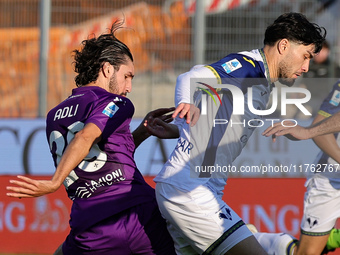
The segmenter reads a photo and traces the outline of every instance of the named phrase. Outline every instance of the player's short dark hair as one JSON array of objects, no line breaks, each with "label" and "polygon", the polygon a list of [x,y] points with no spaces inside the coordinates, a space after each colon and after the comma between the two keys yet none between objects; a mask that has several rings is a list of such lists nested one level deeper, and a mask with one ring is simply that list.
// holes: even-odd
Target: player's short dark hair
[{"label": "player's short dark hair", "polygon": [[133,57],[131,52],[127,45],[122,42],[115,37],[115,32],[122,27],[123,22],[117,20],[117,21],[113,23],[110,29],[109,33],[100,35],[98,38],[94,37],[82,41],[82,50],[73,50],[74,56],[74,71],[79,74],[75,78],[76,85],[79,87],[86,85],[92,82],[97,80],[100,70],[106,61],[110,63],[110,64],[114,66],[115,70],[119,70],[120,66],[127,63],[129,58],[133,62]]},{"label": "player's short dark hair", "polygon": [[309,22],[303,14],[291,12],[283,14],[276,19],[272,25],[268,26],[265,32],[264,44],[266,45],[273,46],[278,41],[285,38],[299,44],[308,45],[315,44],[315,49],[314,53],[318,53],[321,49],[326,36],[326,29],[317,25],[317,24]]}]

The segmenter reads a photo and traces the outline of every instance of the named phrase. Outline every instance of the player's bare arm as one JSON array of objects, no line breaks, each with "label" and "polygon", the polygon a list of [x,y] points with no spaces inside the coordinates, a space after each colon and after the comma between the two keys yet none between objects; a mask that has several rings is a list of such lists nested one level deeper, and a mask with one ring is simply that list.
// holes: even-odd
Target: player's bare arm
[{"label": "player's bare arm", "polygon": [[317,136],[338,132],[340,131],[340,112],[319,122],[314,124],[309,127],[302,127],[298,125],[294,126],[294,122],[285,122],[285,127],[279,122],[266,129],[262,134],[267,137],[272,136],[274,142],[276,137],[285,135],[288,138],[292,140],[303,140],[313,138]]},{"label": "player's bare arm", "polygon": [[37,197],[52,193],[59,189],[65,179],[70,173],[86,156],[89,152],[93,144],[97,143],[100,139],[101,131],[95,124],[89,123],[82,130],[75,134],[74,138],[67,147],[61,159],[51,180],[36,180],[23,176],[18,176],[18,180],[10,180],[10,184],[18,185],[16,186],[8,186],[6,190],[11,191],[6,196],[24,198]]},{"label": "player's bare arm", "polygon": [[297,125],[295,127],[295,123],[287,121],[286,121],[284,126],[279,122],[276,123],[266,129],[262,134],[262,135],[267,137],[272,136],[272,139],[274,143],[276,141],[276,137],[285,135],[288,139],[293,140],[303,140],[308,139],[313,137],[311,136],[310,135],[310,129]]},{"label": "player's bare arm", "polygon": [[340,111],[332,116],[327,118],[312,125],[311,128],[312,138],[321,135],[328,134],[338,132],[340,132]]},{"label": "player's bare arm", "polygon": [[[313,138],[314,143],[329,156],[339,163],[340,165],[340,148],[336,141],[335,135],[331,134],[327,134],[325,135],[318,136]],[[315,118],[313,122],[313,124],[315,124],[327,118],[320,114],[318,114]]]}]

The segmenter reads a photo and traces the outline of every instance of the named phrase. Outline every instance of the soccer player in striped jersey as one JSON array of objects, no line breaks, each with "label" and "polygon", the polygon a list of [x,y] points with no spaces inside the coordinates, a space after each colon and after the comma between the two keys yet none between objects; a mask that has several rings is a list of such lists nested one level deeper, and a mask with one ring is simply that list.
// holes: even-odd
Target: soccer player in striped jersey
[{"label": "soccer player in striped jersey", "polygon": [[[267,254],[241,219],[226,202],[222,200],[223,189],[226,184],[228,168],[241,152],[255,128],[257,123],[261,118],[259,112],[265,111],[275,81],[291,86],[302,73],[308,71],[309,61],[320,50],[325,37],[325,30],[307,20],[305,16],[298,13],[288,13],[280,16],[266,30],[263,48],[231,54],[212,64],[193,67],[190,71],[179,76],[177,80],[175,101],[177,109],[174,114],[186,119],[176,118],[175,123],[179,127],[180,136],[176,147],[160,172],[155,178],[156,186],[156,196],[160,210],[167,223],[169,231],[175,243],[175,247],[178,254],[254,254],[258,255]],[[160,132],[167,125],[157,121],[152,121],[148,131]],[[194,117],[197,123],[189,123],[193,113],[197,116],[197,107],[200,111],[200,118]],[[252,105],[247,104],[249,96]],[[196,110],[188,113],[190,107]],[[224,83],[229,86],[223,88]]]}]

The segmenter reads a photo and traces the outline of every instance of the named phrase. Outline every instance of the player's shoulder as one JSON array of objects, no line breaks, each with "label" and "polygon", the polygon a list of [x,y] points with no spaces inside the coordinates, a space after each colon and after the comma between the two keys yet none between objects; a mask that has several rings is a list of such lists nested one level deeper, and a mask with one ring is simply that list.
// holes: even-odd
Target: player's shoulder
[{"label": "player's shoulder", "polygon": [[336,81],[333,86],[333,90],[340,90],[340,79]]},{"label": "player's shoulder", "polygon": [[120,95],[109,92],[104,89],[100,88],[98,89],[96,88],[90,91],[94,96],[94,104],[105,104],[108,102],[113,102],[116,104],[128,105],[132,103],[128,97]]},{"label": "player's shoulder", "polygon": [[[255,68],[256,69],[260,67],[261,67],[261,63],[263,66],[263,59],[259,51],[260,50],[253,50],[251,51],[244,51],[227,55],[223,60],[223,61],[227,61],[227,63],[232,63],[232,66],[239,68],[243,67],[244,68],[250,69],[250,70]],[[239,63],[243,66],[239,66],[238,64]]]},{"label": "player's shoulder", "polygon": [[245,51],[237,53],[233,53],[228,55],[220,60],[210,65],[212,67],[219,72],[221,76],[245,77],[256,77],[263,76],[265,72],[264,64],[263,63],[263,59],[258,49],[252,51]]},{"label": "player's shoulder", "polygon": [[178,79],[182,79],[186,77],[195,78],[210,78],[214,77],[209,70],[209,69],[205,68],[208,66],[204,65],[195,65],[188,71],[179,75],[178,78]]}]

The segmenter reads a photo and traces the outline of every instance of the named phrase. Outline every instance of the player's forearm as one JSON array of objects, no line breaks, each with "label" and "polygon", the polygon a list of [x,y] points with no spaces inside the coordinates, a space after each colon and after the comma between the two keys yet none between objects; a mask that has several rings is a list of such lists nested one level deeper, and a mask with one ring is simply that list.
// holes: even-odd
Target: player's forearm
[{"label": "player's forearm", "polygon": [[134,141],[135,147],[136,148],[145,140],[149,137],[151,136],[147,131],[143,124],[140,124],[132,133]]},{"label": "player's forearm", "polygon": [[336,114],[317,123],[312,125],[312,126],[307,129],[309,134],[310,138],[314,138],[314,137],[322,135],[327,134],[333,133],[340,132],[340,112]]},{"label": "player's forearm", "polygon": [[329,156],[339,163],[340,165],[340,149],[333,134],[328,134],[324,135],[313,138],[313,140],[318,147]]},{"label": "player's forearm", "polygon": [[70,173],[74,169],[78,166],[81,161],[87,156],[94,141],[82,135],[81,131],[77,133],[73,139],[67,147],[57,167],[54,175],[52,179],[52,188],[56,190],[60,187],[65,179]]}]

